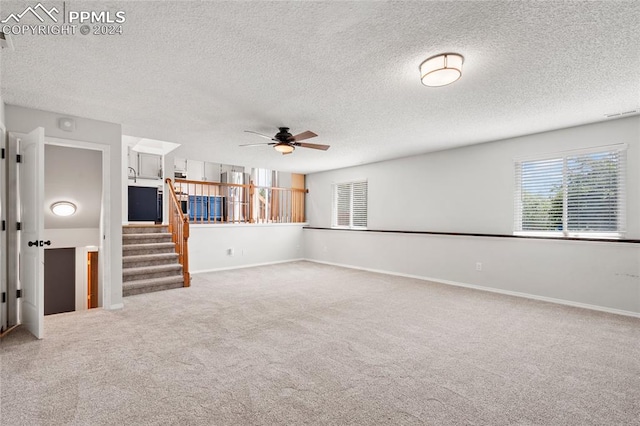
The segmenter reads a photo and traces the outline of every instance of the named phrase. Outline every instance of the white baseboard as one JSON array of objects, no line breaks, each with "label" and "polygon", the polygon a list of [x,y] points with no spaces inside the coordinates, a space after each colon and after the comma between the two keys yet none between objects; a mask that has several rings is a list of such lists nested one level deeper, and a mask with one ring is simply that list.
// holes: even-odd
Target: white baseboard
[{"label": "white baseboard", "polygon": [[252,264],[240,265],[235,266],[218,268],[203,270],[194,271],[190,271],[190,274],[197,274],[213,272],[229,270],[240,269],[254,267],[271,265],[285,263],[300,261],[307,260],[303,258],[297,258],[295,259],[282,260],[276,261],[268,262]]},{"label": "white baseboard", "polygon": [[603,312],[620,315],[640,318],[640,313],[588,304],[567,300],[535,295],[527,293],[518,292],[500,289],[453,281],[402,273],[343,264],[312,259],[302,259],[307,261],[358,270],[416,279],[461,287],[524,298],[575,307]]},{"label": "white baseboard", "polygon": [[125,308],[123,303],[117,303],[119,304],[114,304],[108,307],[107,309],[110,310],[117,310]]}]

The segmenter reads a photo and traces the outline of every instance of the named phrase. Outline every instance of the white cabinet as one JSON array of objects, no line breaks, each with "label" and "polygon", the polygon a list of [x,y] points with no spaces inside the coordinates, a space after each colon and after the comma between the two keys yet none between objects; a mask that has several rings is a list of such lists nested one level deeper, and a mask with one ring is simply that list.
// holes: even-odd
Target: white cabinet
[{"label": "white cabinet", "polygon": [[220,182],[221,166],[219,163],[204,162],[204,180],[212,182]]},{"label": "white cabinet", "polygon": [[159,155],[143,153],[138,153],[138,175],[140,178],[157,179],[162,179],[162,157]]},{"label": "white cabinet", "polygon": [[175,158],[174,161],[174,170],[175,172],[186,173],[187,167],[187,160],[182,158]]},{"label": "white cabinet", "polygon": [[[128,167],[134,169],[136,178],[147,179],[162,179],[162,155],[137,152],[129,148],[128,153]],[[128,172],[129,177],[133,176],[131,169]]]},{"label": "white cabinet", "polygon": [[220,182],[220,164],[216,163],[188,159],[190,160],[186,160],[186,178],[189,180],[193,180],[215,182]]},{"label": "white cabinet", "polygon": [[189,180],[193,180],[202,181],[204,176],[203,171],[203,161],[187,159],[186,162],[186,178]]},{"label": "white cabinet", "polygon": [[130,168],[127,172],[130,178],[133,178],[133,171],[134,169],[136,178],[145,179],[162,179],[162,156],[155,154],[147,154],[143,152],[138,152],[129,148],[128,153],[128,165]]}]

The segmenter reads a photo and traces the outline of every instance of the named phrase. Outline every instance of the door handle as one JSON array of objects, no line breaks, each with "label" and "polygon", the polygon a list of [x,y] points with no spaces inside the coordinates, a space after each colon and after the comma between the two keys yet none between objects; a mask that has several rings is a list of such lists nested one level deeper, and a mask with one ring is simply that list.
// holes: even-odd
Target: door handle
[{"label": "door handle", "polygon": [[49,246],[51,245],[51,241],[49,240],[45,241],[41,240],[37,240],[33,241],[29,241],[28,244],[29,247],[35,246],[38,247],[42,247],[45,245]]}]

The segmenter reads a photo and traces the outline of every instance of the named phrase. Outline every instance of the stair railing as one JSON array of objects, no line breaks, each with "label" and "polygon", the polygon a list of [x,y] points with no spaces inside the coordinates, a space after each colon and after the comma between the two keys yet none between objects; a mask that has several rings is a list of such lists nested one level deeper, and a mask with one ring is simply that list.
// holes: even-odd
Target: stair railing
[{"label": "stair railing", "polygon": [[176,252],[179,257],[179,262],[182,266],[184,281],[184,287],[190,287],[190,280],[188,254],[189,223],[188,218],[184,215],[181,203],[175,191],[171,179],[167,178],[165,181],[168,193],[170,194],[168,206],[169,212],[169,220],[168,224],[172,239],[175,245]]},{"label": "stair railing", "polygon": [[301,188],[288,188],[265,186],[255,186],[252,181],[248,184],[241,184],[175,179],[175,191],[183,205],[190,222],[195,224],[216,223],[299,223],[305,222],[305,196],[309,190]]}]

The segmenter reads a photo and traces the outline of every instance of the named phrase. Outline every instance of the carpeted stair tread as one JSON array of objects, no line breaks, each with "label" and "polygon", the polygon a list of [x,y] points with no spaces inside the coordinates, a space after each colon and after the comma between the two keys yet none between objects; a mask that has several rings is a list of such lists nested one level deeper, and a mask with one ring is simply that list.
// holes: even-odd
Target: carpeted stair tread
[{"label": "carpeted stair tread", "polygon": [[145,293],[165,290],[183,287],[184,284],[182,275],[151,279],[146,279],[124,282],[123,285],[123,296],[128,296]]},{"label": "carpeted stair tread", "polygon": [[149,239],[158,239],[167,238],[167,237],[171,238],[171,234],[167,232],[160,233],[133,233],[123,234],[123,240],[128,240]]},{"label": "carpeted stair tread", "polygon": [[149,233],[145,234],[123,234],[123,246],[134,244],[148,244],[164,242],[172,242],[172,238],[171,234],[167,233]]},{"label": "carpeted stair tread", "polygon": [[174,252],[175,253],[166,253],[148,254],[125,256],[123,258],[123,267],[126,268],[148,266],[166,264],[174,264],[178,262],[178,254]]},{"label": "carpeted stair tread", "polygon": [[123,225],[123,235],[130,234],[143,233],[147,233],[151,234],[156,233],[164,233],[168,232],[168,225]]},{"label": "carpeted stair tread", "polygon": [[175,251],[175,244],[172,242],[163,242],[161,243],[151,243],[131,244],[123,245],[123,251],[133,251],[147,249],[169,249]]},{"label": "carpeted stair tread", "polygon": [[175,245],[167,226],[149,225],[129,225],[123,227],[122,241],[123,245],[122,273],[123,283],[123,296],[127,296],[176,288],[184,287],[184,276]]},{"label": "carpeted stair tread", "polygon": [[180,274],[182,270],[182,266],[179,264],[169,264],[165,265],[159,265],[149,266],[130,268],[123,268],[123,280],[134,276],[146,275],[159,274],[173,275],[174,274]]}]

